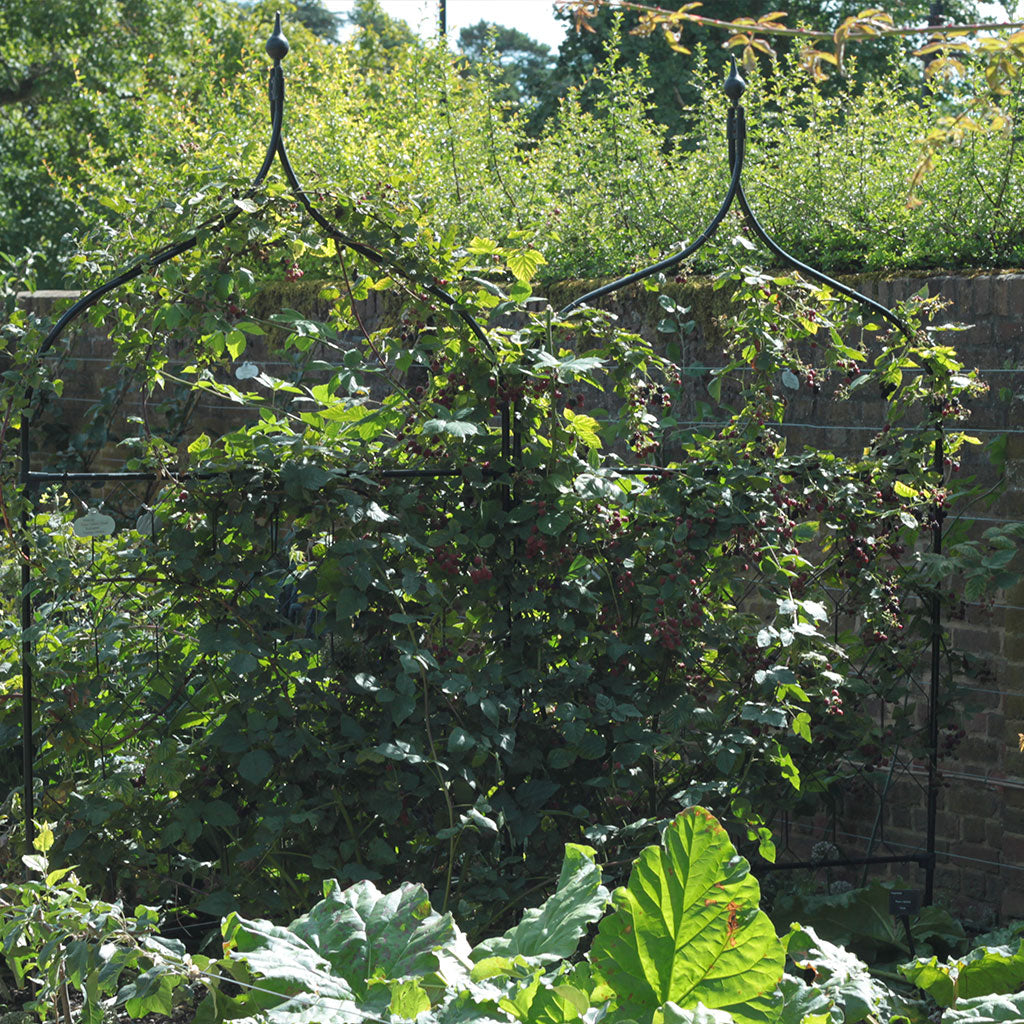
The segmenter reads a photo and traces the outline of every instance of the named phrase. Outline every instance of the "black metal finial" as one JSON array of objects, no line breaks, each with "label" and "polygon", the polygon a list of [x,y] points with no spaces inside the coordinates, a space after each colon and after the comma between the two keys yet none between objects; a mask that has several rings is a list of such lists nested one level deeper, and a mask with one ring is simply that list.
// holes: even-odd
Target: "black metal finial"
[{"label": "black metal finial", "polygon": [[735,57],[731,59],[731,70],[724,84],[724,92],[734,105],[738,103],[745,91],[746,87],[746,83],[739,73]]},{"label": "black metal finial", "polygon": [[289,44],[281,29],[281,17],[279,12],[275,16],[275,24],[273,32],[267,41],[266,46],[266,52],[276,63],[281,61],[287,54],[290,48]]}]

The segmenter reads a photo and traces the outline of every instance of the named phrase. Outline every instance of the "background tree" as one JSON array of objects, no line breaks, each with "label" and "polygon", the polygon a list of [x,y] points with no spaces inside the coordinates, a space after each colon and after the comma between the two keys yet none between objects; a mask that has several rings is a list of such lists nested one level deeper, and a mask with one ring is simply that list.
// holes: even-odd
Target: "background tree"
[{"label": "background tree", "polygon": [[237,69],[240,54],[250,38],[238,7],[223,0],[58,0],[44,4],[30,0],[11,0],[0,7],[0,235],[0,251],[13,255],[27,249],[40,250],[39,284],[53,286],[61,283],[57,262],[63,235],[75,235],[81,223],[79,204],[60,193],[57,181],[73,177],[86,158],[114,165],[124,158],[143,120],[143,102],[159,102],[164,95],[179,103],[197,103],[212,79]]},{"label": "background tree", "polygon": [[[587,18],[579,30],[570,29],[560,47],[541,110],[542,117],[550,116],[570,87],[583,85],[585,98],[593,104],[598,90],[586,86],[590,75],[604,61],[609,40],[619,34],[618,49],[625,64],[645,60],[651,80],[650,115],[668,128],[668,138],[680,136],[684,146],[689,120],[686,112],[701,100],[701,86],[694,73],[694,62],[671,45],[706,52],[710,73],[722,76],[734,51],[722,46],[728,36],[723,29],[688,22],[678,39],[670,39],[662,29],[646,35],[636,33],[642,16],[634,10],[619,11],[609,4]],[[801,24],[821,28],[837,25],[845,18],[858,14],[865,6],[858,0],[822,4],[806,0],[780,5],[769,0],[708,0],[694,13],[728,22],[741,17],[759,19],[783,6],[787,14],[785,24],[794,27]],[[918,80],[919,61],[910,54],[924,39],[905,37],[897,41],[882,39],[857,44],[855,73],[859,82],[881,76],[895,49],[901,50],[911,72],[907,84]],[[927,24],[930,16],[945,21],[973,21],[979,17],[975,0],[909,0],[893,14],[903,24]],[[784,38],[768,40],[778,57],[787,54],[799,40]],[[573,10],[561,9],[555,17],[573,23]],[[767,68],[768,54],[762,54],[762,62]]]},{"label": "background tree", "polygon": [[553,58],[549,47],[536,41],[517,29],[482,20],[471,26],[462,28],[459,37],[459,47],[469,60],[471,69],[489,61],[500,69],[499,81],[502,85],[498,95],[508,102],[524,107],[534,107],[541,103],[550,83]]},{"label": "background tree", "polygon": [[325,7],[322,0],[296,0],[293,16],[314,34],[325,41],[337,42],[338,33],[344,23],[343,18]]},{"label": "background tree", "polygon": [[371,36],[375,41],[375,47],[388,50],[410,45],[419,45],[419,39],[405,21],[388,15],[377,0],[356,0],[350,13],[344,17],[345,24],[354,26],[357,30],[355,40],[361,46],[367,46]]}]

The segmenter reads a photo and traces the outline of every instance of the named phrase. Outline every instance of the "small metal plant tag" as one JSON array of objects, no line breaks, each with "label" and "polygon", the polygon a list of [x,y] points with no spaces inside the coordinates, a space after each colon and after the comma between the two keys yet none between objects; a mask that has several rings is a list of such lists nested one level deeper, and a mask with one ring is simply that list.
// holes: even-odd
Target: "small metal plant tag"
[{"label": "small metal plant tag", "polygon": [[80,538],[86,538],[112,535],[115,529],[115,519],[91,508],[85,515],[74,521],[73,526],[73,533]]}]

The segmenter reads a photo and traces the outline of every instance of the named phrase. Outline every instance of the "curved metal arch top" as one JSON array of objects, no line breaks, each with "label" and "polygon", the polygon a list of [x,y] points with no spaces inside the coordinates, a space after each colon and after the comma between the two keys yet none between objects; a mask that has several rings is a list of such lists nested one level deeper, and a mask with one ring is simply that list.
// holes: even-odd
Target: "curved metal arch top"
[{"label": "curved metal arch top", "polygon": [[[291,48],[281,28],[281,15],[277,13],[272,33],[265,45],[266,52],[274,61],[269,73],[268,90],[271,124],[270,137],[261,167],[244,193],[244,199],[255,195],[272,167],[275,157],[279,160],[287,182],[306,212],[335,242],[366,258],[376,265],[407,277],[401,268],[375,249],[345,234],[315,207],[301,184],[289,158],[282,134],[284,117],[285,87],[282,61]],[[224,230],[244,212],[241,206],[237,206],[202,223],[198,229],[184,239],[166,245],[138,259],[117,275],[84,295],[68,308],[54,324],[41,345],[39,355],[45,354],[57,342],[69,325],[106,295],[146,272],[151,271],[196,246],[201,238]],[[480,341],[493,351],[485,332],[477,320],[446,291],[435,285],[420,286],[423,290],[450,306]]]},{"label": "curved metal arch top", "polygon": [[738,202],[747,225],[771,253],[799,272],[838,292],[887,319],[909,339],[913,333],[909,325],[889,308],[797,259],[787,252],[771,237],[753,212],[742,185],[742,176],[746,145],[746,127],[745,112],[740,102],[746,86],[733,57],[730,72],[723,85],[723,90],[731,102],[727,123],[728,152],[731,177],[729,188],[718,210],[706,228],[696,240],[681,250],[647,267],[588,292],[563,307],[556,315],[563,316],[582,305],[663,271],[672,269],[694,254],[712,238],[734,202]]}]

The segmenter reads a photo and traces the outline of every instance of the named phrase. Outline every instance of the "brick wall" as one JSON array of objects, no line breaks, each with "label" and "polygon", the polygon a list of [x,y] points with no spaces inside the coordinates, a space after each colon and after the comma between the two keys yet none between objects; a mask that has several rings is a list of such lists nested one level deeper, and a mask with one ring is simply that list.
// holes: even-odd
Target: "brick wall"
[{"label": "brick wall", "polygon": [[[1019,752],[1018,735],[1024,733],[1024,588],[1023,584],[999,596],[992,608],[966,603],[946,625],[955,647],[978,655],[978,666],[966,680],[975,709],[964,723],[969,735],[955,754],[941,762],[944,784],[939,796],[937,895],[978,926],[1024,915],[1024,753]],[[966,454],[961,473],[974,476],[982,489],[995,489],[968,509],[978,531],[1001,520],[1024,520],[1024,401],[1024,278],[1024,274],[975,274],[971,276],[860,278],[848,282],[887,305],[925,288],[949,301],[948,318],[971,326],[951,338],[967,365],[981,369],[991,391],[976,403],[969,430],[988,443],[1006,431],[1005,465],[993,466],[987,456],[988,444]],[[807,425],[793,432],[793,441],[855,451],[863,431],[882,422],[881,399],[862,398],[853,403],[820,403],[808,394],[797,394],[786,418]],[[56,423],[71,426],[110,381],[106,368],[110,348],[101,330],[80,328],[65,356],[66,398],[52,410]],[[881,839],[889,851],[919,849],[925,834],[924,766],[918,765],[886,796],[887,820],[881,822]],[[712,367],[722,361],[712,320],[723,299],[703,281],[675,286],[676,298],[692,305],[699,329],[682,343],[681,362]],[[861,835],[873,825],[875,797],[855,790],[850,792],[834,838],[844,853],[863,854]],[[626,328],[656,337],[656,324],[663,314],[654,296],[639,289],[608,301]],[[191,430],[217,431],[237,421],[237,412],[213,402],[198,410]],[[69,293],[37,293],[22,300],[44,316],[69,297]],[[360,306],[361,319],[372,329],[385,315],[379,296]],[[555,306],[586,289],[584,282],[551,288],[548,295]],[[796,844],[802,827],[807,841],[822,837],[820,823],[791,823]],[[703,376],[696,372],[688,378],[693,402],[703,393]],[[143,409],[141,394],[126,395],[125,410],[136,415]],[[115,469],[121,454],[109,448],[100,465]],[[915,868],[902,869],[911,884],[921,883]],[[271,357],[257,349],[245,355],[257,362]],[[295,299],[284,304],[302,308]]]}]

